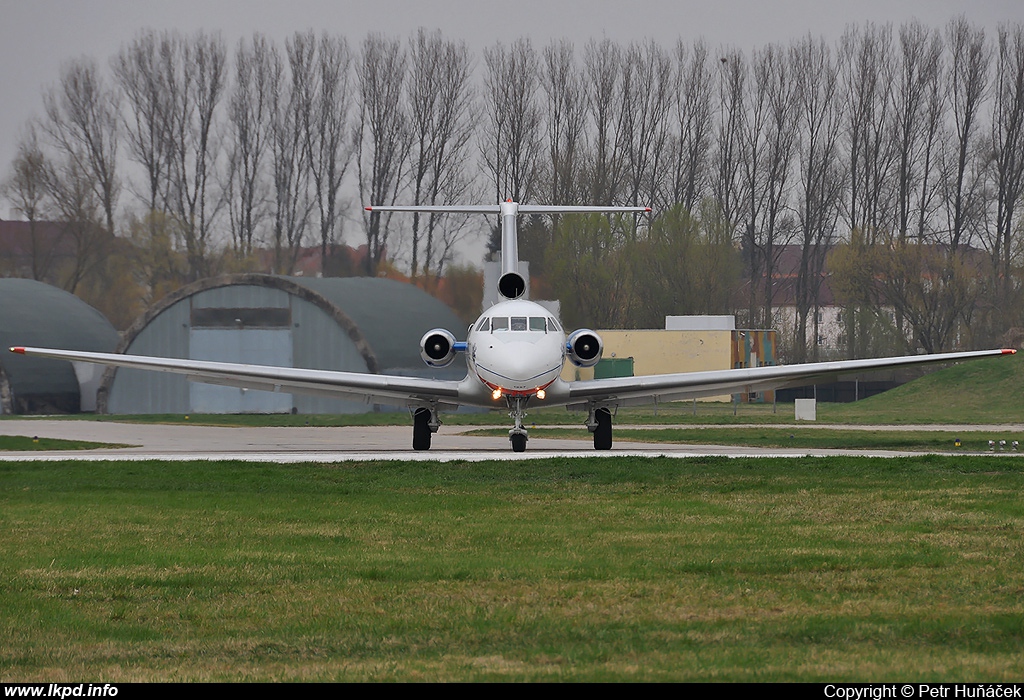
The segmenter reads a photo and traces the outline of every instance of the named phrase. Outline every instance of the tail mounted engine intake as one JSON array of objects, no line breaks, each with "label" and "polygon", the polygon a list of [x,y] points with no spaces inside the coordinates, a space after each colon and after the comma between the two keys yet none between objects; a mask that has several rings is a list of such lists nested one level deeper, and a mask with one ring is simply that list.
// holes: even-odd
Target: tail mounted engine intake
[{"label": "tail mounted engine intake", "polygon": [[442,368],[448,366],[454,361],[457,350],[457,345],[455,337],[451,332],[441,328],[428,331],[422,338],[420,342],[422,359],[429,366],[436,368]]},{"label": "tail mounted engine intake", "polygon": [[500,294],[507,299],[518,299],[526,292],[526,283],[523,277],[516,272],[507,272],[501,276],[498,282],[498,289]]},{"label": "tail mounted engine intake", "polygon": [[574,332],[568,337],[566,349],[568,358],[577,367],[592,367],[600,361],[603,351],[603,344],[600,338],[595,332],[588,329],[581,329]]}]

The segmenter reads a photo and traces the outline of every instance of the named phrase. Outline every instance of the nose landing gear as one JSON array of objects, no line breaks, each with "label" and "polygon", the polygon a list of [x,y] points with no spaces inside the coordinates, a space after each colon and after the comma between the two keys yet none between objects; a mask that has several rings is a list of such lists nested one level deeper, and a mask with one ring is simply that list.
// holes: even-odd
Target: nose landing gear
[{"label": "nose landing gear", "polygon": [[513,428],[509,432],[509,437],[513,452],[525,452],[528,439],[527,431],[523,426],[523,419],[526,415],[525,408],[528,401],[528,397],[507,397],[509,409],[509,417],[513,419],[515,423]]}]

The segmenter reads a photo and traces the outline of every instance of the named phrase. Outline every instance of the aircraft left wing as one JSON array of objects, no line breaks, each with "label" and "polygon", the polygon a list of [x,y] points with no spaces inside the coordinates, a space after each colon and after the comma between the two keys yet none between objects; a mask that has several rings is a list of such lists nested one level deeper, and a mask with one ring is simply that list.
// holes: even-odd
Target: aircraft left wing
[{"label": "aircraft left wing", "polygon": [[374,403],[415,406],[435,403],[447,406],[456,406],[463,402],[460,397],[471,401],[475,392],[467,382],[363,373],[153,357],[113,353],[101,353],[26,347],[12,347],[11,352],[23,355],[181,374],[191,381],[250,389],[332,396],[336,398],[361,399]]},{"label": "aircraft left wing", "polygon": [[832,381],[839,376],[862,372],[909,366],[959,361],[1014,354],[1016,349],[994,350],[837,361],[815,363],[644,376],[575,381],[566,383],[559,391],[549,392],[550,397],[571,407],[592,404],[636,405],[658,401],[670,401],[741,392],[752,392],[806,385],[819,381]]}]

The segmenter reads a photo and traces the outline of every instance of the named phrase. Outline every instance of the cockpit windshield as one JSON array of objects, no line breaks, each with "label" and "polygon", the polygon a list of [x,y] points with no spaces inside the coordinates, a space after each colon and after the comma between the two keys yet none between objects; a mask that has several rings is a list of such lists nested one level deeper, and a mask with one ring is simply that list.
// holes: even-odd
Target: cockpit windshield
[{"label": "cockpit windshield", "polygon": [[543,332],[554,331],[557,327],[553,319],[542,317],[489,317],[481,320],[477,326],[476,331],[524,331]]}]

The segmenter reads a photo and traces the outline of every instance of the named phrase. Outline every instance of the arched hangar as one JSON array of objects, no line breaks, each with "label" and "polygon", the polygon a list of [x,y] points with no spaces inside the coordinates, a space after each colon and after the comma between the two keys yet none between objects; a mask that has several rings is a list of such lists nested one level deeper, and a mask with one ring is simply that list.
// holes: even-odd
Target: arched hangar
[{"label": "arched hangar", "polygon": [[[466,376],[463,358],[443,369],[431,369],[421,360],[419,340],[427,330],[441,326],[464,338],[463,323],[446,305],[412,285],[381,278],[310,278],[252,274],[240,274],[200,280],[170,295],[149,309],[125,334],[117,351],[132,354],[358,372],[370,372],[451,379]],[[189,382],[182,375],[126,369],[107,368],[99,394],[99,412],[115,414],[176,413],[350,413],[376,410],[374,405],[359,401],[317,396],[250,390]]]},{"label": "arched hangar", "polygon": [[95,410],[97,389],[102,375],[102,368],[84,363],[73,363],[13,354],[6,351],[8,347],[18,345],[98,352],[111,352],[118,346],[119,334],[101,313],[70,293],[56,287],[30,279],[1,278],[0,286],[0,412],[7,414],[72,413]]}]

